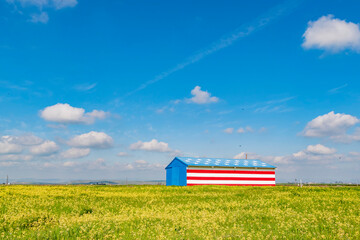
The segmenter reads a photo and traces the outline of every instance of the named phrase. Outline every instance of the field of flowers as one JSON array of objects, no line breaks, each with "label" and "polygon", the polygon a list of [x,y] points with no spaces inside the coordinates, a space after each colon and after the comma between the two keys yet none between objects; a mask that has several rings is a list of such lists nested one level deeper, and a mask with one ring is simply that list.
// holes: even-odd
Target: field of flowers
[{"label": "field of flowers", "polygon": [[237,187],[215,186],[174,187],[158,186],[0,186],[0,239],[163,239],[360,239],[360,187],[288,187],[284,186],[270,187]]}]

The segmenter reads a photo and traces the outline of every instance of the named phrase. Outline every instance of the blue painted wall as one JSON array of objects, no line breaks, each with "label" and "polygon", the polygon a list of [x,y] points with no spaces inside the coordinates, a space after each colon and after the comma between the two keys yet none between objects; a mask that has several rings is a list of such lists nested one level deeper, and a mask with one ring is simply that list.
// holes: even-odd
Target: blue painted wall
[{"label": "blue painted wall", "polygon": [[185,164],[181,161],[175,158],[166,168],[166,185],[169,186],[173,185],[180,186],[185,186],[187,185],[186,180],[186,173],[187,165]]},{"label": "blue painted wall", "polygon": [[172,184],[172,168],[168,168],[167,170],[166,168],[166,186],[171,186]]}]

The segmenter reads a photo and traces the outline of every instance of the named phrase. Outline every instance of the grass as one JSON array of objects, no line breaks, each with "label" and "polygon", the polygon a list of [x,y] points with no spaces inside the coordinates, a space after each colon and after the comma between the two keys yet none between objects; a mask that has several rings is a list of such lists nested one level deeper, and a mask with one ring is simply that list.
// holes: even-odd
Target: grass
[{"label": "grass", "polygon": [[360,239],[360,187],[288,187],[283,186],[271,187],[237,187],[215,186],[172,187],[160,186],[0,186],[0,239],[7,239]]}]

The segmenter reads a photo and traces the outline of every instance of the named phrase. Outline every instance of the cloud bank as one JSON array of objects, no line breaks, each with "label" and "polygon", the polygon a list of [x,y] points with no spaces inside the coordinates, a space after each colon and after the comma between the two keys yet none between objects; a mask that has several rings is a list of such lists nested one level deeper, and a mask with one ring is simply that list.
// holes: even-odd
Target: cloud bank
[{"label": "cloud bank", "polygon": [[75,136],[67,142],[68,145],[73,147],[84,148],[108,148],[112,147],[113,141],[112,137],[103,132],[99,132],[91,131],[91,132]]},{"label": "cloud bank", "polygon": [[140,150],[158,152],[170,152],[174,151],[168,146],[168,143],[162,142],[155,139],[150,140],[152,141],[146,142],[139,141],[130,145],[130,149],[133,150]]},{"label": "cloud bank", "polygon": [[59,146],[54,142],[49,140],[47,140],[45,141],[39,145],[34,146],[30,148],[30,152],[34,155],[50,155],[58,151],[59,150]]},{"label": "cloud bank", "polygon": [[336,18],[335,19],[333,15],[321,16],[317,21],[311,21],[308,23],[308,27],[303,35],[304,41],[302,45],[305,49],[311,49],[311,48],[324,50],[330,52],[338,52],[346,49],[353,50],[359,52],[360,50],[360,33],[359,24],[351,22],[347,22]]},{"label": "cloud bank", "polygon": [[301,134],[306,137],[319,138],[326,137],[332,140],[340,142],[349,142],[357,140],[360,140],[360,129],[357,127],[352,135],[347,134],[348,130],[360,122],[360,120],[356,117],[348,114],[340,113],[335,114],[334,111],[329,112],[329,113],[319,116],[307,123],[306,127]]},{"label": "cloud bank", "polygon": [[70,148],[61,154],[61,158],[62,157],[66,159],[73,158],[71,159],[82,158],[89,155],[90,153],[90,149],[88,148]]},{"label": "cloud bank", "polygon": [[9,137],[10,136],[4,136],[0,138],[0,154],[9,154],[18,153],[22,152],[23,148],[20,144],[13,143]]},{"label": "cloud bank", "polygon": [[[314,145],[309,145],[304,149],[294,153],[288,155],[278,156],[265,156],[254,153],[248,153],[248,159],[259,159],[265,162],[276,165],[280,165],[282,169],[286,166],[301,166],[305,164],[309,164],[313,166],[316,164],[329,164],[329,166],[335,165],[340,162],[359,161],[360,159],[360,154],[357,152],[350,152],[347,154],[343,154],[337,153],[336,149],[325,146],[321,144]],[[242,152],[232,157],[235,159],[245,159],[246,153]]]},{"label": "cloud bank", "polygon": [[73,107],[66,103],[65,104],[61,103],[56,104],[48,107],[40,111],[40,117],[47,121],[66,124],[90,124],[94,123],[96,119],[105,119],[109,113],[99,110],[94,110],[91,112],[85,113],[85,110],[83,108],[79,108]]}]

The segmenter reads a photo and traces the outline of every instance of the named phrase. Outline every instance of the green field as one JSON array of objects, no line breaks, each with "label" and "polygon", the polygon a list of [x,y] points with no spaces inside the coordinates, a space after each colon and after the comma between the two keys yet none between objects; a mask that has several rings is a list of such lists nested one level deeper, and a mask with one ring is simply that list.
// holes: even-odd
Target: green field
[{"label": "green field", "polygon": [[155,186],[0,186],[0,239],[170,239],[360,239],[360,187],[287,187],[283,186],[271,187],[238,187],[216,186],[178,187]]}]

